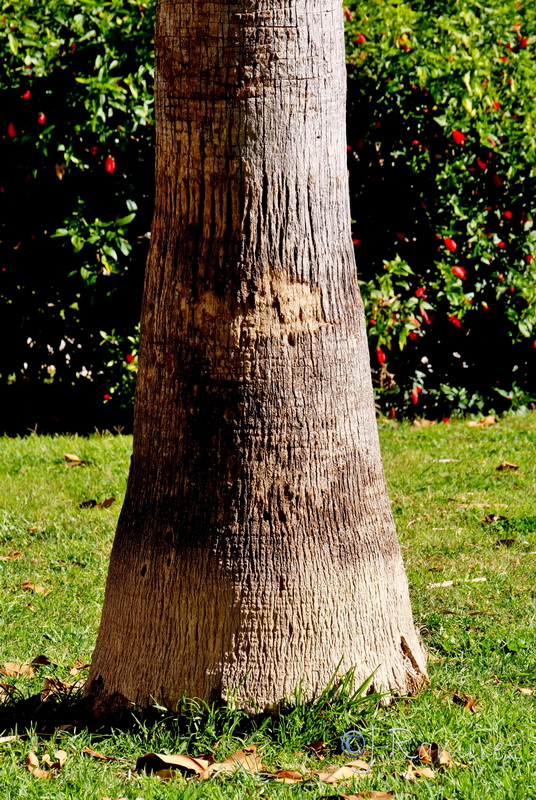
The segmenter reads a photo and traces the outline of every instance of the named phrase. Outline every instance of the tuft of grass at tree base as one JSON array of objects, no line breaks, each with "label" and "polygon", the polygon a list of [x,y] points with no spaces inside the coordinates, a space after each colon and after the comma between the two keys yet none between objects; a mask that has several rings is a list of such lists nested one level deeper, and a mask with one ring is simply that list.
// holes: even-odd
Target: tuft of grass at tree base
[{"label": "tuft of grass at tree base", "polygon": [[[398,700],[388,707],[353,699],[344,684],[312,705],[299,701],[276,715],[251,718],[239,711],[185,701],[178,714],[164,711],[152,725],[142,719],[130,730],[92,732],[70,728],[41,735],[18,728],[19,738],[0,744],[0,798],[59,798],[198,799],[316,797],[363,793],[369,789],[394,792],[395,798],[512,799],[536,797],[536,413],[505,417],[487,427],[470,427],[462,421],[417,428],[406,423],[380,422],[380,434],[393,510],[410,582],[414,613],[429,653],[430,686],[416,698]],[[0,441],[0,559],[0,585],[0,668],[6,663],[28,664],[42,654],[52,663],[34,667],[35,677],[0,675],[0,683],[14,685],[20,697],[32,697],[42,690],[46,676],[71,683],[87,673],[70,674],[74,664],[88,664],[96,635],[109,552],[127,478],[131,439],[106,433],[85,438],[35,436]],[[133,772],[136,759],[147,752],[213,754],[219,759],[245,745],[257,742],[267,768],[314,769],[350,760],[340,751],[340,738],[349,730],[358,730],[366,750],[361,757],[373,764],[372,775],[332,786],[316,781],[288,786],[245,772],[201,782],[178,774],[169,781]],[[406,780],[408,757],[423,743],[438,742],[461,766],[435,771],[435,779]],[[60,748],[68,754],[65,764],[51,780],[39,780],[23,767],[29,752],[52,755]],[[322,762],[307,745],[324,740],[328,750]],[[82,753],[84,746],[120,760],[101,760]],[[77,455],[86,464],[70,464],[63,454]],[[97,505],[113,497],[117,500],[106,508]],[[496,468],[505,462],[517,467]]]}]

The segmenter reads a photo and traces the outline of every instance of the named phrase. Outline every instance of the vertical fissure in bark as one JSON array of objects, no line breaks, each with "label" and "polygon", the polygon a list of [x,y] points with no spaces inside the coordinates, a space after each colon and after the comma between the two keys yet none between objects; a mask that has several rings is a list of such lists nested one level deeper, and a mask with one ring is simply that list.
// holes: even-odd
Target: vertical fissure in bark
[{"label": "vertical fissure in bark", "polygon": [[245,706],[271,707],[303,682],[310,694],[323,690],[336,668],[353,669],[360,683],[375,670],[374,686],[397,694],[415,690],[426,679],[425,656],[413,623],[405,574],[385,486],[377,435],[365,328],[351,241],[345,142],[345,68],[340,4],[322,0],[239,0],[229,3],[159,1],[156,39],[157,193],[143,307],[132,465],[112,554],[101,625],[87,689],[97,709],[121,696],[132,702],[177,702],[183,693],[206,698],[225,698],[234,691]]}]

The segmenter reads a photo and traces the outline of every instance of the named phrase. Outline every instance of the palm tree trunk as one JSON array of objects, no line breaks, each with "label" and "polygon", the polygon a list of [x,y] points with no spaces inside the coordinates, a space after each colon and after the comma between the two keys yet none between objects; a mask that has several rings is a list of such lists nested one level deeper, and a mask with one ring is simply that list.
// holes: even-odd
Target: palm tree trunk
[{"label": "palm tree trunk", "polygon": [[132,463],[127,492],[112,553],[102,621],[87,688],[96,714],[127,702],[174,704],[183,693],[209,699],[227,698],[232,691],[243,705],[269,708],[302,682],[311,695],[323,689],[336,668],[354,667],[359,681],[375,671],[374,688],[397,693],[414,692],[426,679],[425,656],[413,624],[405,574],[386,491],[377,435],[365,325],[351,240],[345,133],[345,64],[341,7],[330,0],[237,0],[233,3],[159,0],[156,40],[157,196],[145,290]]}]

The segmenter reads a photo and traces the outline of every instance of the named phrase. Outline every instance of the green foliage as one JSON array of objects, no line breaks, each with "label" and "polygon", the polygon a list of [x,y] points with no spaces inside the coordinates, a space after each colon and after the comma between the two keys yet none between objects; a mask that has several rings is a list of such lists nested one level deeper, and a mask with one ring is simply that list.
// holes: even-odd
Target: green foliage
[{"label": "green foliage", "polygon": [[2,176],[0,182],[0,332],[13,346],[3,352],[0,368],[0,393],[18,427],[40,415],[40,423],[53,424],[58,413],[57,426],[81,429],[106,419],[105,405],[115,408],[114,422],[122,421],[118,409],[130,409],[133,389],[132,339],[139,316],[142,279],[152,211],[153,155],[152,79],[154,0],[49,0],[24,0],[3,4],[0,14],[1,45],[0,74],[1,107],[0,114]]},{"label": "green foliage", "polygon": [[349,87],[348,136],[356,252],[369,324],[373,363],[381,362],[376,371],[379,405],[392,413],[407,413],[408,402],[431,414],[498,409],[523,406],[536,397],[536,236],[533,225],[536,167],[536,81],[533,64],[536,41],[536,7],[528,1],[492,0],[484,5],[476,0],[451,0],[444,2],[365,0],[351,4],[345,13]]},{"label": "green foliage", "polygon": [[[524,407],[536,398],[536,234],[533,228],[536,157],[536,78],[532,67],[536,42],[536,7],[528,0],[467,0],[405,1],[355,0],[345,11],[349,81],[348,152],[356,255],[366,309],[378,404],[385,413],[436,416]],[[76,429],[128,421],[135,375],[136,333],[153,200],[152,50],[155,0],[25,0],[2,4],[0,51],[0,161],[0,334],[11,346],[4,349],[0,366],[0,397],[16,430],[38,419],[44,426]]]}]

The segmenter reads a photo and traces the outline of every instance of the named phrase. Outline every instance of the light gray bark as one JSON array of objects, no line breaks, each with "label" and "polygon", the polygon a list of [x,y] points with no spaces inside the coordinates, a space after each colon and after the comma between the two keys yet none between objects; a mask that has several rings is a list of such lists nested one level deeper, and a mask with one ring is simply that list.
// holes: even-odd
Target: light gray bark
[{"label": "light gray bark", "polygon": [[345,134],[345,66],[341,5],[330,0],[238,0],[230,3],[160,0],[156,36],[157,198],[145,289],[132,466],[110,565],[103,616],[87,689],[96,714],[131,700],[145,705],[151,697],[171,707],[183,693],[204,698],[224,698],[238,688],[238,700],[248,706],[271,707],[302,682],[310,693],[321,691],[342,659],[341,670],[353,667],[360,682],[375,669],[374,688],[397,693],[415,692],[426,679],[425,656],[413,624],[405,574],[385,486],[377,435],[364,320],[351,241]]}]

